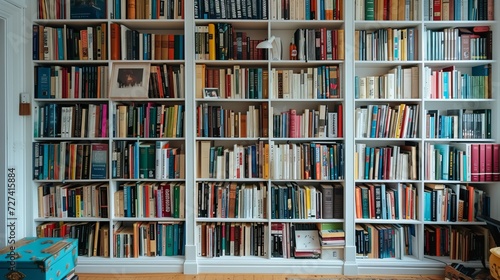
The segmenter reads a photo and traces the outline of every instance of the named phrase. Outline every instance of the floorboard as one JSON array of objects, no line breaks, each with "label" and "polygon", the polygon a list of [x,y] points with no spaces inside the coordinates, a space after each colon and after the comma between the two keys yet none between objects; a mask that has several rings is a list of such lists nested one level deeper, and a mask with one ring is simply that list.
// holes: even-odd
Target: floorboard
[{"label": "floorboard", "polygon": [[[195,275],[173,274],[79,274],[79,280],[92,280],[96,279],[103,280],[114,280],[118,279],[125,280],[285,280],[290,277],[296,278],[311,279],[333,278],[337,276],[333,275],[307,275],[265,274],[203,274]],[[379,275],[371,277],[372,276],[359,276],[351,277],[338,275],[339,278],[348,279],[377,278],[375,279],[414,279],[437,280],[442,280],[444,276],[434,275]]]}]

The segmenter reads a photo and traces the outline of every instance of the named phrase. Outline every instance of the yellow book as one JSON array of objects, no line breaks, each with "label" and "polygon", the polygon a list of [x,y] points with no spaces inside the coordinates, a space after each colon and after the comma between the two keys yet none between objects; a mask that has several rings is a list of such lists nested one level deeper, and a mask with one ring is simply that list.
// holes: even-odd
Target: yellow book
[{"label": "yellow book", "polygon": [[203,89],[205,86],[205,75],[206,65],[202,64],[197,64],[196,67],[196,87],[195,98],[202,98],[203,96]]},{"label": "yellow book", "polygon": [[309,186],[304,186],[305,190],[306,197],[305,198],[306,206],[305,213],[307,216],[307,218],[311,217],[311,191]]},{"label": "yellow book", "polygon": [[81,195],[75,195],[75,217],[80,218],[78,217],[82,217],[81,214]]},{"label": "yellow book", "polygon": [[215,30],[215,24],[211,23],[208,24],[209,42],[209,60],[216,60],[216,50],[215,35],[216,37]]},{"label": "yellow book", "polygon": [[269,179],[269,144],[267,143],[265,144],[264,145],[264,155],[263,172],[263,179]]},{"label": "yellow book", "polygon": [[400,104],[398,109],[397,120],[395,130],[395,138],[401,138],[401,133],[403,118],[404,118],[405,104]]},{"label": "yellow book", "polygon": [[344,60],[345,55],[344,54],[344,31],[343,29],[339,29],[338,32],[338,60]]}]

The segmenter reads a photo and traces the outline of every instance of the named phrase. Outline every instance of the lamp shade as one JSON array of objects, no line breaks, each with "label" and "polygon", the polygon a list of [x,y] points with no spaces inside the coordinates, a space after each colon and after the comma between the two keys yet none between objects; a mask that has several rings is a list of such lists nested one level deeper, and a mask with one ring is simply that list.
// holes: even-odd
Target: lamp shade
[{"label": "lamp shade", "polygon": [[271,36],[270,38],[259,43],[256,47],[256,48],[263,49],[272,49],[273,47],[273,45],[272,44],[275,39],[275,36]]}]

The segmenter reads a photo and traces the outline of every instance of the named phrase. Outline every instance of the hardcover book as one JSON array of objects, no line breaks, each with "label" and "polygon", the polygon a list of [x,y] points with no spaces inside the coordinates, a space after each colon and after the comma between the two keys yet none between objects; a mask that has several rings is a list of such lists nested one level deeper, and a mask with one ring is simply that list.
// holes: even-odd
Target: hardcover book
[{"label": "hardcover book", "polygon": [[106,0],[70,0],[70,19],[106,19]]}]

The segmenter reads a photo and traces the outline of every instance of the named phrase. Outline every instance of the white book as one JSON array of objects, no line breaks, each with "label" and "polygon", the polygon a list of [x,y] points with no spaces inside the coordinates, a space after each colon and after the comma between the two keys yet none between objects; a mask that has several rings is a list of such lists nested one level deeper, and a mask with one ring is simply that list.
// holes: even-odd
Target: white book
[{"label": "white book", "polygon": [[91,27],[87,27],[87,31],[88,45],[88,60],[93,60],[95,59],[93,55],[94,46],[93,37],[93,28]]}]

